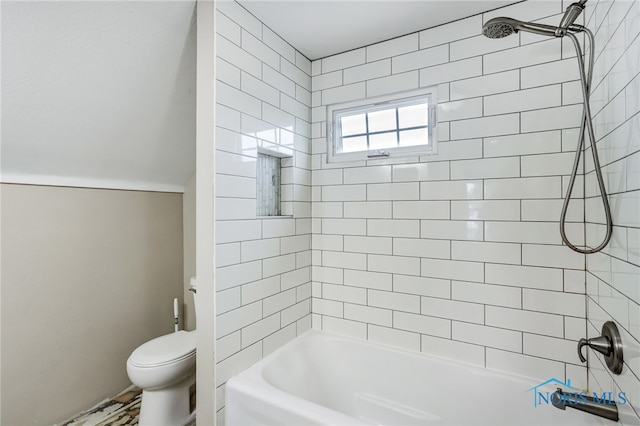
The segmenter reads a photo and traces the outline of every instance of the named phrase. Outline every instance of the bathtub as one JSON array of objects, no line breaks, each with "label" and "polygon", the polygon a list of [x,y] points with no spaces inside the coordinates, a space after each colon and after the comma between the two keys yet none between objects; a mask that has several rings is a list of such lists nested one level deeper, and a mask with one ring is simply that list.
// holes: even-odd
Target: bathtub
[{"label": "bathtub", "polygon": [[[617,423],[568,408],[566,412],[544,403],[534,407],[534,391],[527,391],[538,385],[540,381],[485,369],[413,352],[318,331],[309,330],[226,383],[226,425],[237,425],[446,425],[613,425]],[[555,391],[553,386],[544,390]]]}]

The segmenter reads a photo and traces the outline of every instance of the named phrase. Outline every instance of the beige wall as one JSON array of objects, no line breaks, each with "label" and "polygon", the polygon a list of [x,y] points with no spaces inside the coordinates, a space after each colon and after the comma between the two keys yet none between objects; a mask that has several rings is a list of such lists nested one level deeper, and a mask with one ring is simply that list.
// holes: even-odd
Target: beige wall
[{"label": "beige wall", "polygon": [[2,271],[1,327],[2,345],[2,425],[51,424],[62,420],[130,386],[124,365],[132,350],[150,338],[172,331],[172,298],[182,297],[183,285],[182,194],[10,185],[3,184],[2,188]]},{"label": "beige wall", "polygon": [[190,284],[190,279],[196,275],[196,259],[195,255],[196,243],[196,226],[195,222],[196,216],[196,180],[194,174],[186,184],[183,199],[183,242],[184,250],[183,265],[184,293],[183,298],[182,327],[186,330],[190,331],[195,330],[196,323],[193,294],[189,292]]}]

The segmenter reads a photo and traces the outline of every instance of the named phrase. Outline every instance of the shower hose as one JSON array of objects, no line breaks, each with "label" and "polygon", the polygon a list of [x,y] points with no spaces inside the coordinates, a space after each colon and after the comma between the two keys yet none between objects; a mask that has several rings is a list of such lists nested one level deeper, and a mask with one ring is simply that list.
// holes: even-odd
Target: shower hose
[{"label": "shower hose", "polygon": [[[583,53],[577,38],[573,33],[568,32],[564,34],[571,39],[575,47],[576,51],[584,105],[575,158],[571,175],[560,218],[560,231],[563,242],[570,248],[578,253],[589,254],[601,251],[610,241],[613,229],[613,222],[596,146],[596,142],[589,102],[594,60],[594,35],[588,28],[580,26],[580,30],[588,36],[590,49],[588,70],[586,76]],[[585,249],[581,249],[569,241],[566,232],[566,216],[582,153],[585,149],[584,138],[588,132],[593,161],[606,221],[606,233],[602,242],[596,248],[587,248],[586,235],[586,213],[584,218],[585,228],[584,226]],[[586,203],[586,193],[584,197]],[[586,212],[586,204],[584,209]]]}]

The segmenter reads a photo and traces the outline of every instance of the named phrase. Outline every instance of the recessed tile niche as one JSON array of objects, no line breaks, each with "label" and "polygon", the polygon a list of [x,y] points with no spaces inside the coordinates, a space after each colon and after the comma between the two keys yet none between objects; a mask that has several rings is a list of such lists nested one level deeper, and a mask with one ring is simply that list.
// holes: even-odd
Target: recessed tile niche
[{"label": "recessed tile niche", "polygon": [[257,187],[256,216],[278,216],[282,215],[281,202],[281,158],[264,153],[258,153],[256,174],[257,176]]}]

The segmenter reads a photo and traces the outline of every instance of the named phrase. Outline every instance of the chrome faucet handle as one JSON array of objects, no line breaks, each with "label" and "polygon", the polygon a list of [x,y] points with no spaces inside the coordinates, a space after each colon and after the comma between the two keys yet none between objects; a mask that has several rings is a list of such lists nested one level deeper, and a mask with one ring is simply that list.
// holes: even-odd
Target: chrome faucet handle
[{"label": "chrome faucet handle", "polygon": [[581,362],[584,363],[588,360],[586,359],[584,355],[583,357],[582,350],[583,347],[588,345],[588,340],[584,338],[581,338],[578,342],[577,353],[578,351],[578,356]]},{"label": "chrome faucet handle", "polygon": [[623,355],[621,338],[616,325],[611,320],[604,323],[601,336],[587,340],[583,338],[578,341],[578,355],[581,362],[586,362],[586,358],[582,355],[582,347],[587,346],[604,355],[607,366],[614,374],[620,374],[623,366]]},{"label": "chrome faucet handle", "polygon": [[585,345],[596,351],[608,357],[613,350],[612,346],[612,342],[605,336],[601,336],[594,338],[588,340],[583,338],[579,340],[578,345],[578,354],[581,362],[586,362],[586,358],[582,354],[582,349]]}]

